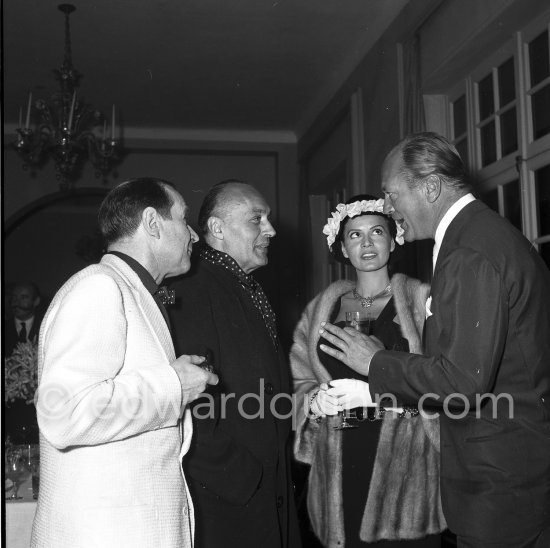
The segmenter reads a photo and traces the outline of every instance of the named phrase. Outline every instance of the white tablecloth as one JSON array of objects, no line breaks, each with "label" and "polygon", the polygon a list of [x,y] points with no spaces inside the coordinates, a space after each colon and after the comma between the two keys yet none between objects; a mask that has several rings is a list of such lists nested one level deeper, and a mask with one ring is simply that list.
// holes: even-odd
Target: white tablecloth
[{"label": "white tablecloth", "polygon": [[[32,526],[37,504],[32,496],[31,477],[20,487],[19,494],[23,499],[13,501],[5,500],[6,511],[5,515],[6,535],[6,548],[29,548],[30,544]],[[7,491],[6,495],[11,495],[11,491]]]}]

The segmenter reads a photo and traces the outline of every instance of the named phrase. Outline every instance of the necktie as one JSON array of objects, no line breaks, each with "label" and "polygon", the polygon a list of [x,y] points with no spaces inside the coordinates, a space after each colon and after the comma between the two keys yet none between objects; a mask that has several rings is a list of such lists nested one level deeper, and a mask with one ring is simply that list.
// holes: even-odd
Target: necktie
[{"label": "necktie", "polygon": [[23,343],[27,342],[27,331],[25,322],[21,322],[21,327],[19,332],[18,341],[19,342]]}]

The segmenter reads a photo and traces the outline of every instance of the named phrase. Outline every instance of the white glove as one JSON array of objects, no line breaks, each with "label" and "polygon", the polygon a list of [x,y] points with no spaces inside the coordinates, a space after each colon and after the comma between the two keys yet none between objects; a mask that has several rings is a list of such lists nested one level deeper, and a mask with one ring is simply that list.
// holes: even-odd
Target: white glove
[{"label": "white glove", "polygon": [[338,398],[338,403],[341,409],[352,409],[358,407],[374,407],[378,406],[373,401],[370,394],[369,384],[363,381],[355,379],[338,379],[330,381],[330,387],[327,391],[327,395],[333,396]]},{"label": "white glove", "polygon": [[318,416],[335,415],[343,409],[339,405],[338,397],[331,395],[327,392],[328,386],[325,382],[320,386],[316,396],[312,399],[310,406],[310,410],[313,414]]}]

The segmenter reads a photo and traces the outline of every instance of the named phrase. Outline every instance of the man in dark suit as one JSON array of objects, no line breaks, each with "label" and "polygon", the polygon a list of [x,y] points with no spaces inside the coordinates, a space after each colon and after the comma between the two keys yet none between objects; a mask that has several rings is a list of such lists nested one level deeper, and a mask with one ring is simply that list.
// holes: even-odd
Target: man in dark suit
[{"label": "man in dark suit", "polygon": [[[30,282],[19,282],[13,286],[8,302],[11,314],[4,323],[4,332],[3,344],[4,358],[12,355],[18,343],[37,343],[43,314],[39,310],[41,299],[37,286]],[[5,435],[9,437],[10,441],[15,444],[26,443],[38,443],[38,429],[35,406],[21,398],[17,398],[4,404],[5,428]]]},{"label": "man in dark suit", "polygon": [[20,342],[37,342],[41,319],[37,312],[38,307],[40,303],[40,296],[37,287],[32,283],[18,283],[13,288],[10,298],[10,306],[13,317],[6,320],[4,334],[5,339],[4,348],[5,356],[11,355],[16,346]]},{"label": "man in dark suit", "polygon": [[[443,508],[450,529],[457,534],[459,547],[548,548],[550,538],[550,273],[533,246],[510,224],[470,194],[466,170],[455,148],[438,134],[424,133],[406,137],[386,158],[381,176],[387,212],[403,225],[406,241],[434,238],[433,281],[426,309],[425,356],[384,350],[370,338],[325,324],[324,337],[338,346],[338,350],[323,349],[369,377],[370,398],[375,399],[377,394],[391,393],[405,402],[422,401],[424,394],[439,405],[441,430],[441,484]],[[338,387],[332,394],[344,392]]]},{"label": "man in dark suit", "polygon": [[181,308],[172,312],[174,339],[179,352],[192,351],[208,356],[220,378],[220,386],[206,398],[198,399],[194,409],[194,435],[189,453],[183,461],[195,508],[196,526],[195,542],[198,548],[238,547],[243,548],[293,548],[300,544],[290,476],[287,442],[291,427],[290,384],[286,359],[277,337],[275,316],[261,287],[250,274],[268,263],[268,248],[275,231],[269,220],[270,207],[254,187],[239,181],[226,181],[213,187],[205,199],[199,214],[199,229],[204,239],[194,271],[173,285]]}]

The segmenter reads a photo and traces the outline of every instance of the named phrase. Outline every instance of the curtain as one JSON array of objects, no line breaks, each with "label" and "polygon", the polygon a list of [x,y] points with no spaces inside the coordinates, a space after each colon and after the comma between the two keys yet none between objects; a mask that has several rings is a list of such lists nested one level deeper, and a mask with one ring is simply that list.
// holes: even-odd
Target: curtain
[{"label": "curtain", "polygon": [[[420,36],[417,32],[412,38],[402,44],[403,52],[403,77],[404,99],[403,126],[405,135],[426,130],[426,124],[422,89]],[[430,282],[432,274],[432,258],[433,240],[424,240],[407,245],[407,250],[403,258],[410,266],[404,269],[409,271],[411,275],[416,277],[425,282]]]}]

